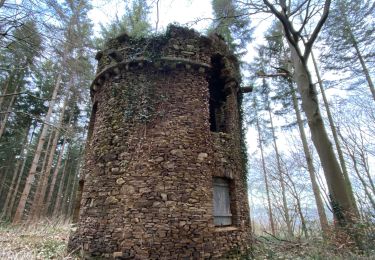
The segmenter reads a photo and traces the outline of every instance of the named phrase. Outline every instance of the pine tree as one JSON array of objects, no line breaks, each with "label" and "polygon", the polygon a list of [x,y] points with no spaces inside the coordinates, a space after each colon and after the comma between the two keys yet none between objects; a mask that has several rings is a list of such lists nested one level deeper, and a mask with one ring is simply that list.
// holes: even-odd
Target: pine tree
[{"label": "pine tree", "polygon": [[211,26],[208,31],[216,33],[222,36],[228,44],[231,50],[239,55],[245,54],[246,50],[246,46],[252,39],[253,30],[250,25],[250,21],[246,15],[245,11],[240,9],[238,5],[232,0],[211,0],[214,16],[214,20]]},{"label": "pine tree", "polygon": [[248,122],[255,125],[258,136],[258,140],[261,158],[261,165],[262,169],[267,200],[267,206],[269,222],[272,234],[276,236],[276,227],[274,217],[271,200],[271,196],[269,178],[269,174],[267,170],[265,158],[264,153],[264,144],[266,141],[264,135],[266,127],[263,124],[264,122],[260,116],[259,112],[260,107],[257,95],[253,95],[251,108],[249,110],[253,112],[253,118]]},{"label": "pine tree", "polygon": [[101,28],[100,37],[96,39],[96,47],[99,49],[103,48],[105,44],[108,40],[116,37],[122,34],[126,34],[133,37],[138,38],[144,37],[150,34],[152,30],[152,27],[149,21],[148,17],[150,13],[150,8],[148,5],[146,0],[133,0],[126,3],[125,10],[125,14],[121,17],[116,16],[115,20],[108,25],[100,24]]},{"label": "pine tree", "polygon": [[373,44],[375,37],[375,4],[370,0],[358,0],[356,1],[342,0],[333,1],[331,10],[323,34],[323,42],[328,47],[326,52],[321,59],[327,69],[337,71],[341,73],[345,72],[349,73],[348,78],[355,79],[354,85],[359,85],[363,83],[369,87],[373,98],[375,102],[375,89],[372,76],[375,72],[374,67],[375,64],[374,59],[375,51]]},{"label": "pine tree", "polygon": [[[82,56],[85,52],[89,52],[90,44],[88,40],[91,34],[91,26],[87,17],[87,12],[90,7],[87,1],[66,0],[63,4],[52,1],[49,2],[53,11],[58,17],[61,24],[61,29],[56,31],[62,31],[62,43],[56,46],[61,49],[55,51],[60,54],[60,58],[59,62],[60,68],[54,82],[53,92],[49,103],[49,107],[44,119],[45,123],[51,120],[55,105],[57,105],[59,100],[58,97],[61,91],[68,91],[65,85],[70,77],[75,78],[79,78],[82,83],[87,81],[87,74],[80,77],[74,77],[72,72],[79,73],[83,68],[87,68],[87,60]],[[39,163],[50,126],[49,124],[44,124],[42,128],[32,162],[21,197],[19,201],[16,213],[13,219],[13,223],[19,223],[22,219],[23,213],[38,169]],[[80,96],[87,96],[87,88],[85,93],[79,91]],[[38,201],[43,200],[45,194],[36,194],[39,196],[43,196],[43,198],[36,198]],[[41,182],[39,185],[43,185]]]}]

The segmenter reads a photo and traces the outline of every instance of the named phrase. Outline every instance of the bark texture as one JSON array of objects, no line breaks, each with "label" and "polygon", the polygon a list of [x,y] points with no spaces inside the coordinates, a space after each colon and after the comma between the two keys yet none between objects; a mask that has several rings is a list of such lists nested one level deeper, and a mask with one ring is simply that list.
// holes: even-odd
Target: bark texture
[{"label": "bark texture", "polygon": [[292,95],[293,106],[296,114],[297,122],[298,126],[303,147],[304,153],[306,160],[307,167],[311,181],[312,188],[314,196],[316,203],[320,223],[323,233],[323,235],[327,235],[329,230],[328,222],[324,208],[324,204],[322,200],[318,184],[316,178],[316,172],[314,167],[313,162],[306,135],[302,120],[301,113],[299,107],[298,102],[293,84],[290,81],[290,91]]}]

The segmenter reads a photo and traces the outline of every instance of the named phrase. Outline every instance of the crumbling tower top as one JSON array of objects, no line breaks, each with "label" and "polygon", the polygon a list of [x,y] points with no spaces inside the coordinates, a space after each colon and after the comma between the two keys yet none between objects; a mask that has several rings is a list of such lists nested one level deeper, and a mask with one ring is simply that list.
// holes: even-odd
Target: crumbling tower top
[{"label": "crumbling tower top", "polygon": [[97,74],[91,86],[91,95],[102,85],[106,78],[118,75],[121,69],[133,69],[138,67],[151,66],[164,71],[182,67],[203,72],[212,69],[212,57],[218,57],[224,58],[219,62],[223,63],[221,75],[227,82],[232,81],[234,86],[238,91],[240,79],[238,60],[228,49],[227,45],[220,36],[213,34],[209,37],[203,36],[194,30],[176,26],[170,25],[165,35],[161,35],[148,38],[139,38],[137,39],[130,37],[126,34],[121,35],[107,42],[104,50],[98,52],[96,56],[98,63]]}]

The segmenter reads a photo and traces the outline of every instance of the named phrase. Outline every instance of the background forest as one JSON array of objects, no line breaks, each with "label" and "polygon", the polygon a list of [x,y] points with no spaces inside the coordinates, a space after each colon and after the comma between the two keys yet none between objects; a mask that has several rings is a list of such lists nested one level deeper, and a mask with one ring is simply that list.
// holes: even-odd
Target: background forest
[{"label": "background forest", "polygon": [[[243,111],[246,120],[248,156],[248,188],[253,232],[266,242],[270,239],[289,242],[296,238],[324,238],[333,237],[338,246],[356,247],[365,252],[374,251],[375,191],[374,177],[375,157],[375,89],[373,81],[375,73],[375,0],[326,0],[260,1],[211,0],[211,15],[207,17],[192,17],[190,21],[181,25],[195,28],[205,34],[218,33],[223,37],[240,60],[244,87],[252,86],[253,92],[244,96]],[[177,1],[157,0],[108,1],[80,0],[0,0],[0,214],[3,223],[37,223],[41,221],[58,222],[69,222],[73,213],[76,192],[80,175],[91,108],[89,89],[96,70],[95,53],[105,46],[107,40],[124,32],[134,37],[145,37],[165,32],[166,25],[161,23],[163,10]],[[93,17],[88,15],[92,10],[107,7],[118,8],[110,17]],[[185,5],[195,1],[179,1]]]}]

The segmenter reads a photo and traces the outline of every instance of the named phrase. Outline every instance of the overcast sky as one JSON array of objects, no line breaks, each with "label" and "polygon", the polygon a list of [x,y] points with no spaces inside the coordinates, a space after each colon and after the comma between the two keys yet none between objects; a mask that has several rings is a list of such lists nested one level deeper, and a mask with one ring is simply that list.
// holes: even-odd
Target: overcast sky
[{"label": "overcast sky", "polygon": [[[208,27],[210,20],[206,19],[196,24],[192,24],[192,22],[202,18],[208,18],[212,17],[211,0],[160,0],[159,7],[159,28],[163,29],[170,23],[178,23],[182,25],[190,24],[193,29],[201,31]],[[93,2],[94,8],[89,12],[89,16],[96,26],[97,31],[99,23],[106,24],[117,16],[122,17],[124,10],[124,1],[118,0],[109,1],[103,0],[94,0]],[[157,17],[155,4],[152,9],[153,11],[151,14],[152,25],[155,27]]]}]

